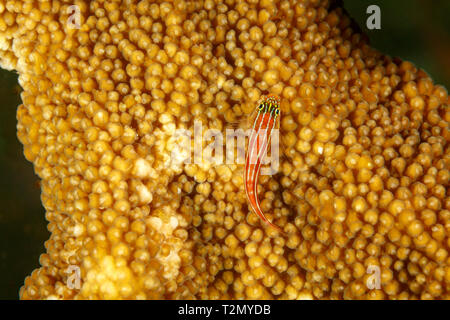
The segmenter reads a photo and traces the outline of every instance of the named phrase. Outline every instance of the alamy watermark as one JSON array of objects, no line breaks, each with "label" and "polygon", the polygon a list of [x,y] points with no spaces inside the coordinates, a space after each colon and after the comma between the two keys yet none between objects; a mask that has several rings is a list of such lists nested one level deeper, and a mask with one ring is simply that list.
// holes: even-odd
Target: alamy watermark
[{"label": "alamy watermark", "polygon": [[[261,175],[273,175],[278,171],[279,165],[279,129],[274,128],[271,132],[261,129],[257,132],[253,129],[225,129],[225,140],[222,132],[217,129],[207,129],[203,135],[203,127],[201,121],[194,121],[193,135],[191,130],[185,129],[177,129],[173,137],[175,145],[171,152],[170,160],[167,166],[176,166],[182,164],[195,164],[202,165],[206,161],[214,165],[229,164],[244,164],[246,159],[246,138],[250,138],[252,134],[257,134],[253,144],[260,153],[252,153],[249,159],[250,164],[256,164],[258,159],[261,159]],[[264,148],[263,145],[270,137],[270,147]],[[205,141],[209,143],[206,147],[203,147]],[[270,149],[270,156],[268,152]]]},{"label": "alamy watermark", "polygon": [[81,27],[81,13],[80,9],[78,5],[72,5],[67,8],[67,13],[69,16],[67,22],[68,27],[72,29],[80,29]]},{"label": "alamy watermark", "polygon": [[367,278],[366,284],[367,288],[371,290],[376,289],[381,289],[381,274],[380,267],[376,265],[369,265],[366,272],[367,274],[371,274],[372,275]]},{"label": "alamy watermark", "polygon": [[367,7],[366,13],[371,15],[367,18],[366,24],[367,28],[367,29],[372,30],[377,29],[377,30],[381,29],[381,10],[379,6],[377,5],[371,5]]},{"label": "alamy watermark", "polygon": [[70,289],[75,289],[79,290],[81,287],[81,274],[80,267],[76,265],[69,265],[65,271],[69,276],[68,275],[67,283],[67,287]]}]

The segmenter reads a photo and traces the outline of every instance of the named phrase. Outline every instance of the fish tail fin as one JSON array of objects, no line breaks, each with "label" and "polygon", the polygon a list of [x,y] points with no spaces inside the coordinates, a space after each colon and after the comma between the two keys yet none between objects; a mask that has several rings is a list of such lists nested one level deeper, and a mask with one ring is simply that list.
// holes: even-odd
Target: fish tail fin
[{"label": "fish tail fin", "polygon": [[279,232],[283,234],[285,234],[285,233],[280,227],[269,221],[267,221],[267,224],[274,228],[275,229]]}]

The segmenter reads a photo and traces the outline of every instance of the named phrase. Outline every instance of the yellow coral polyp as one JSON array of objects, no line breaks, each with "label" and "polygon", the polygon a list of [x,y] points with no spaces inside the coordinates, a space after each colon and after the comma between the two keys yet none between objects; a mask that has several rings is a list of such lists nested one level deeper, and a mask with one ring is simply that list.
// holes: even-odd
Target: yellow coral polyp
[{"label": "yellow coral polyp", "polygon": [[[23,299],[420,299],[450,299],[449,227],[450,223],[449,172],[450,113],[448,92],[411,63],[391,59],[370,48],[363,37],[350,28],[350,20],[340,8],[330,8],[330,1],[148,1],[73,1],[80,13],[80,29],[68,24],[68,4],[64,1],[0,1],[0,66],[18,71],[23,103],[17,110],[18,136],[23,145],[25,158],[32,162],[42,185],[42,199],[51,236],[40,259],[41,266],[27,277],[19,295]],[[261,177],[257,190],[264,210],[287,234],[280,234],[262,224],[249,208],[243,186],[242,165],[213,163],[168,165],[175,143],[174,130],[193,128],[194,119],[202,122],[203,130],[214,128],[224,131],[249,115],[262,95],[270,92],[281,97],[281,124],[282,156],[278,175]],[[74,287],[70,270],[78,270],[80,287]],[[371,286],[375,273],[379,275],[377,289]]]}]

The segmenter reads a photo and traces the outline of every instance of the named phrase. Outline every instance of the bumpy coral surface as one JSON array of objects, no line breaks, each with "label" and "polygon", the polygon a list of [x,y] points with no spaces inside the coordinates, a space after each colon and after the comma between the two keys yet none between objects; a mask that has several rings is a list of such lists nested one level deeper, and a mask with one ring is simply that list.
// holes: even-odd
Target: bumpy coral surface
[{"label": "bumpy coral surface", "polygon": [[[51,236],[40,259],[41,267],[27,277],[19,295],[24,299],[162,299],[166,298],[337,299],[450,299],[450,199],[448,195],[450,151],[450,114],[448,93],[412,64],[385,57],[370,47],[364,37],[352,29],[351,20],[333,2],[317,0],[249,1],[223,1],[52,0],[1,1],[0,6],[0,61],[3,68],[18,70],[23,104],[18,109],[18,136],[24,147],[24,153],[42,180],[42,199]],[[196,164],[169,165],[176,128],[192,129],[194,120],[202,121],[203,129],[214,128],[224,131],[249,116],[261,95],[271,92],[282,98],[281,132],[283,157],[277,175],[260,177],[258,190],[263,212],[286,233],[282,234],[266,226],[249,209],[243,186],[243,164]],[[72,278],[80,271],[80,287]],[[76,28],[76,16],[80,12],[80,28]]]}]

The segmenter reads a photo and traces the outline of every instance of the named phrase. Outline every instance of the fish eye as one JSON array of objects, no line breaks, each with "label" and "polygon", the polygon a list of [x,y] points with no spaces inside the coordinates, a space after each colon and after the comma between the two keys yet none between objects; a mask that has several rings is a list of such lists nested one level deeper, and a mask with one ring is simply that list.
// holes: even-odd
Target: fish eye
[{"label": "fish eye", "polygon": [[279,115],[280,111],[277,107],[275,110],[275,114],[278,115]]},{"label": "fish eye", "polygon": [[258,106],[258,110],[260,111],[263,110],[264,106],[264,104],[262,103]]}]

